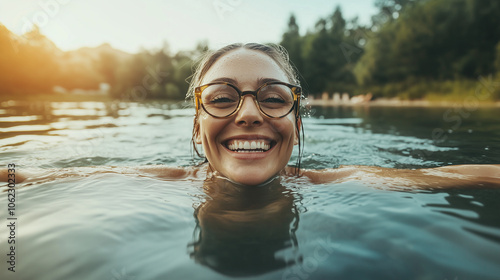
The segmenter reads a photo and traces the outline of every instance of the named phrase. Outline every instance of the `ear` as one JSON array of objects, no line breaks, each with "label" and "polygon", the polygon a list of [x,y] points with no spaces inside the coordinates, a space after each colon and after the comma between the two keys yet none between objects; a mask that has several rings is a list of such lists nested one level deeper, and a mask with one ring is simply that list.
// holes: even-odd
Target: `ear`
[{"label": "ear", "polygon": [[294,139],[294,145],[298,145],[299,144],[300,132],[302,128],[302,125],[301,118],[299,117],[296,122],[296,126],[297,125],[295,136]]}]

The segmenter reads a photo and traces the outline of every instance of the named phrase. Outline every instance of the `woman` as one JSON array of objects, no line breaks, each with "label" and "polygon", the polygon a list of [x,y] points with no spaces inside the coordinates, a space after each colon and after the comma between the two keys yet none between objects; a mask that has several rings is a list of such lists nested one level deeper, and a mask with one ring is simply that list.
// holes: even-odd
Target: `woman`
[{"label": "woman", "polygon": [[[462,186],[500,186],[500,165],[465,165],[413,170],[402,170],[364,166],[343,166],[337,169],[315,170],[300,170],[301,138],[302,124],[300,114],[300,99],[302,93],[296,73],[290,63],[284,50],[277,47],[252,43],[250,44],[232,44],[206,55],[199,65],[192,80],[188,94],[194,101],[196,106],[192,138],[195,151],[200,155],[196,145],[201,145],[206,159],[206,164],[189,168],[181,168],[158,166],[148,166],[137,168],[109,168],[101,172],[112,172],[159,176],[164,178],[177,179],[193,176],[223,177],[235,183],[246,185],[262,185],[278,176],[303,176],[315,183],[355,180],[365,181],[378,187],[401,188],[428,188]],[[79,168],[49,173],[44,170],[15,175],[17,183],[31,177],[35,179],[40,176],[51,177],[70,174],[83,175],[96,172],[93,168]],[[295,144],[299,149],[299,158],[295,168],[287,166]]]}]

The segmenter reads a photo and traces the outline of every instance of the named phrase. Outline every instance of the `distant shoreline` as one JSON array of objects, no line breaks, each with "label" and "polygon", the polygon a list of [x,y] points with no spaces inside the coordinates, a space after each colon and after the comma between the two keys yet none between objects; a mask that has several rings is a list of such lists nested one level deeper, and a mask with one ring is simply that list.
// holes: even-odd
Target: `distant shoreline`
[{"label": "distant shoreline", "polygon": [[[344,100],[324,99],[318,98],[314,99],[309,97],[301,101],[301,104],[307,106],[316,106],[333,107],[337,106],[356,107],[370,106],[387,107],[474,107],[500,107],[500,101],[490,101],[466,100],[468,99],[454,101],[444,100],[402,100],[395,98],[390,99],[386,98],[378,98],[370,101],[364,100],[360,101],[352,100]],[[38,102],[117,102],[128,102],[128,99],[114,98],[108,95],[96,94],[39,94],[35,95],[14,95],[0,96],[0,103],[11,100],[15,101]],[[138,102],[185,102],[185,100],[146,99]]]},{"label": "distant shoreline", "polygon": [[356,107],[369,106],[392,107],[500,107],[500,101],[482,101],[472,100],[450,101],[442,100],[444,101],[414,100],[410,100],[388,99],[381,98],[375,100],[359,102],[340,101],[336,101],[331,99],[327,100],[317,99],[307,99],[302,103],[306,106],[323,106],[327,107],[338,106],[349,106]]}]

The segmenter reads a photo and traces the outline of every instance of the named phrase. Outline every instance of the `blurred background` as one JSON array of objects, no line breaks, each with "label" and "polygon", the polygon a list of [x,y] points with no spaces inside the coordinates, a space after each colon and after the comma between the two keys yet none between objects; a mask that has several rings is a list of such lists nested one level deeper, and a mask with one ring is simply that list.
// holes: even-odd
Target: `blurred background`
[{"label": "blurred background", "polygon": [[194,63],[205,50],[217,48],[233,42],[281,43],[288,51],[291,59],[299,71],[305,92],[313,99],[328,94],[329,99],[336,93],[346,93],[350,96],[370,94],[374,99],[389,98],[437,100],[462,100],[474,93],[479,84],[485,85],[488,90],[476,99],[483,102],[500,101],[500,2],[493,0],[395,0],[281,1],[201,0],[179,1],[98,1],[62,0],[16,1],[0,0],[0,99],[97,100],[143,101],[147,99],[184,100]]},{"label": "blurred background", "polygon": [[[21,224],[17,279],[162,279],[193,279],[195,274],[205,279],[222,279],[219,270],[244,275],[246,268],[224,260],[241,260],[240,253],[251,267],[265,259],[264,269],[277,269],[263,278],[282,279],[291,276],[275,264],[283,265],[281,259],[297,260],[310,279],[487,279],[498,279],[500,247],[499,191],[484,188],[393,192],[366,189],[379,183],[349,181],[332,184],[313,184],[301,179],[281,180],[287,190],[277,189],[284,199],[239,195],[237,200],[225,200],[232,192],[206,199],[211,187],[190,176],[185,180],[157,180],[137,171],[138,177],[104,174],[86,175],[70,168],[90,166],[88,173],[113,170],[110,166],[136,167],[145,165],[192,166],[201,163],[191,145],[194,110],[185,98],[193,68],[203,52],[236,42],[282,43],[300,74],[301,83],[308,98],[303,109],[304,144],[301,167],[308,169],[336,168],[342,165],[363,165],[409,169],[461,164],[500,164],[500,1],[494,0],[187,0],[183,1],[165,0],[0,0],[0,169],[14,163],[18,174],[35,167],[47,169],[47,173],[17,189]],[[241,205],[241,221],[222,228],[217,212],[229,213],[224,205]],[[318,248],[332,248],[332,252],[316,261]],[[251,239],[241,232],[254,233],[258,228],[264,234]],[[296,147],[289,164],[295,165],[299,155]],[[7,238],[7,227],[0,226],[0,236]],[[9,279],[2,275],[10,272],[0,268],[0,279]],[[237,233],[238,239],[227,238],[227,233]],[[5,187],[0,201],[8,201]],[[241,204],[239,198],[251,199]]]}]

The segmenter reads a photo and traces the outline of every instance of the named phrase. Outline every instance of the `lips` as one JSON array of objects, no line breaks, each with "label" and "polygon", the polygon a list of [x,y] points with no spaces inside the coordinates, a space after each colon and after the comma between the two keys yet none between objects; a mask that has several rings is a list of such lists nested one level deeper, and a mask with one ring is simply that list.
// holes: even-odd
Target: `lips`
[{"label": "lips", "polygon": [[224,141],[223,144],[224,146],[231,151],[241,153],[247,153],[266,152],[274,146],[276,142],[270,139],[248,139],[234,138]]}]

